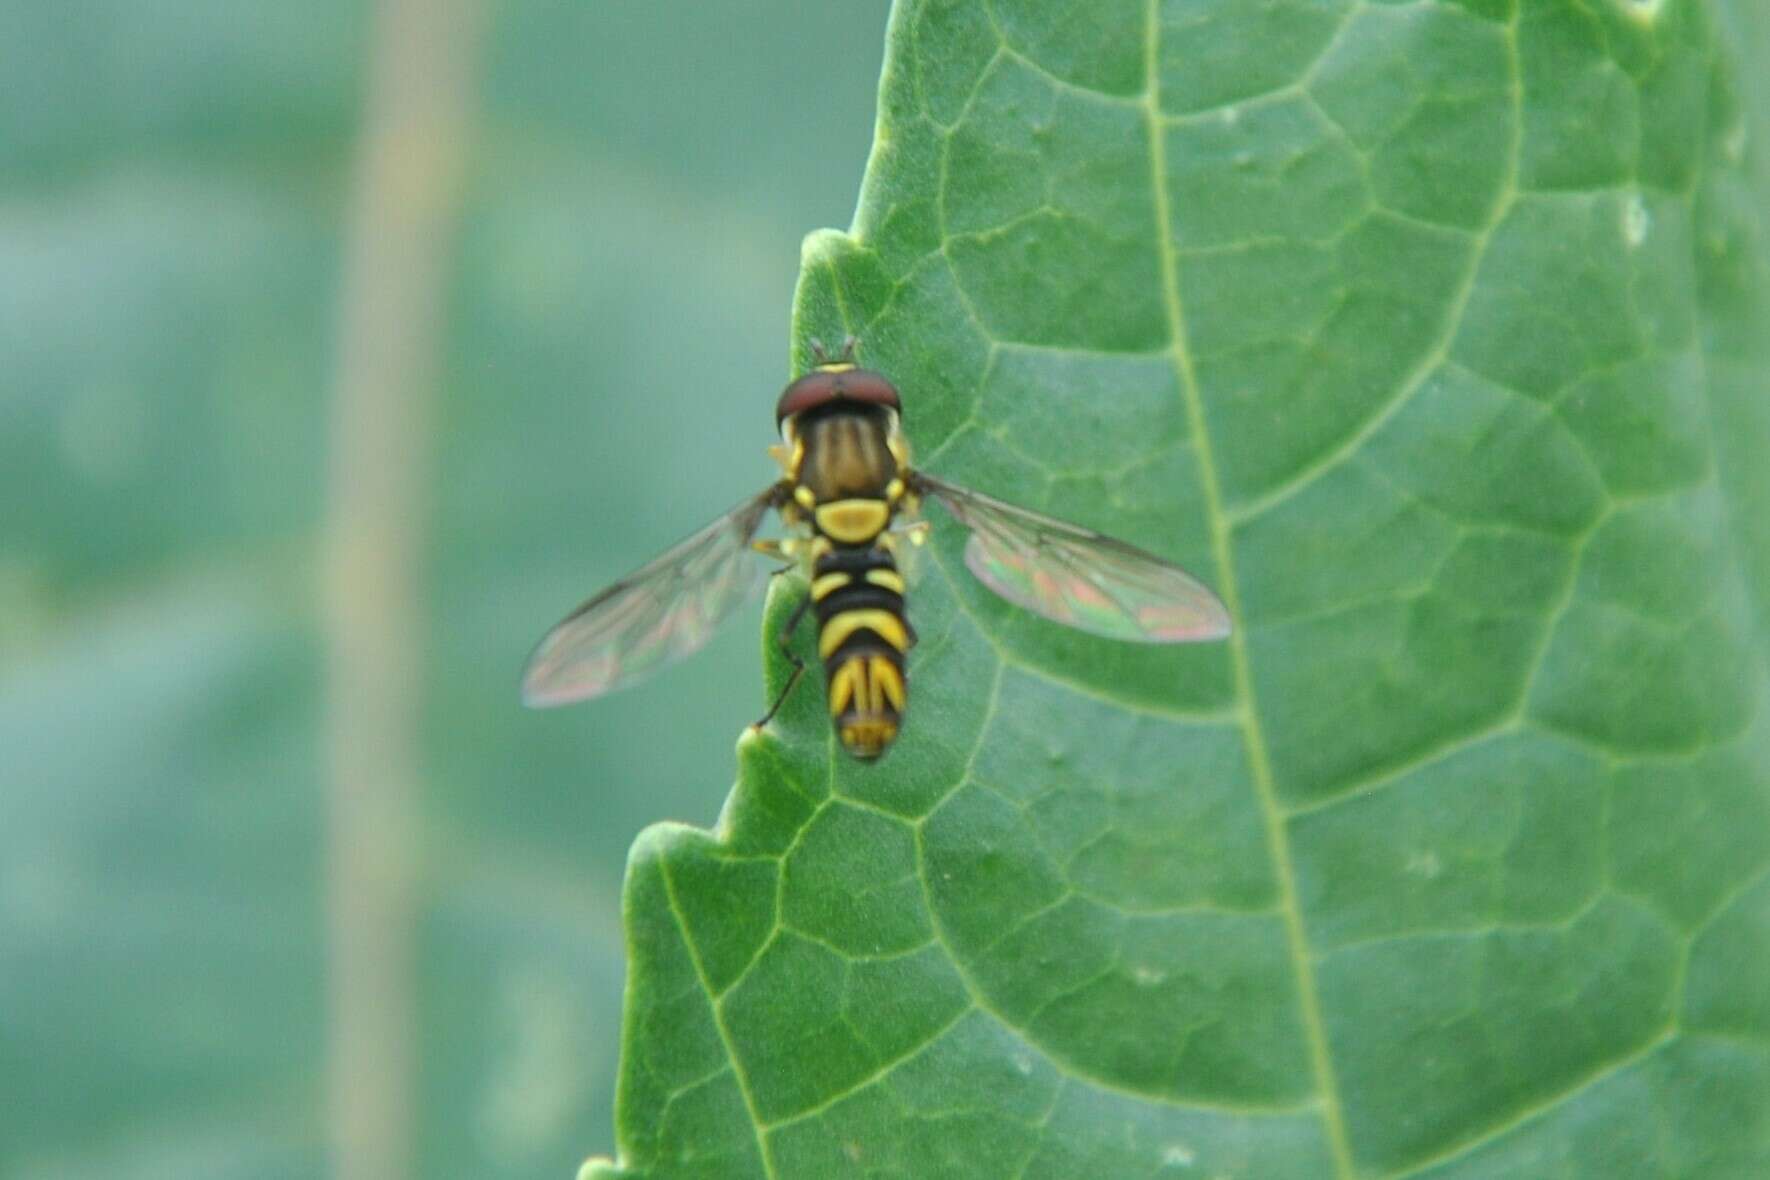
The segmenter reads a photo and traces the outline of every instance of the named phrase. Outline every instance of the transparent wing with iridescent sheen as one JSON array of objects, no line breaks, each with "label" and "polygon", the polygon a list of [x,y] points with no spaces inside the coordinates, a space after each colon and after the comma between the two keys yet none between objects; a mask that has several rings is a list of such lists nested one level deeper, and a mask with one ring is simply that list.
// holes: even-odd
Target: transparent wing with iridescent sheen
[{"label": "transparent wing with iridescent sheen", "polygon": [[547,633],[530,658],[521,684],[524,703],[532,707],[553,706],[591,698],[629,684],[702,648],[731,612],[751,598],[766,581],[766,567],[748,545],[775,499],[777,489],[772,488],[736,507],[623,580],[587,601]]},{"label": "transparent wing with iridescent sheen", "polygon": [[964,555],[968,568],[985,585],[1006,600],[1060,624],[1109,638],[1148,643],[1178,643],[1222,639],[1232,630],[1229,612],[1213,591],[1177,566],[1124,542],[918,473],[913,481],[919,491],[940,501],[971,532]]}]

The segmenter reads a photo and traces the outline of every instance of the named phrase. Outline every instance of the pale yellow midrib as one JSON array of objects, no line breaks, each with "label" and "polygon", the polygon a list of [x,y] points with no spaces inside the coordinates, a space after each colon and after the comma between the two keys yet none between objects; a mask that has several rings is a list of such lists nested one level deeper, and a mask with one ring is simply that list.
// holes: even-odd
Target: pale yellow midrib
[{"label": "pale yellow midrib", "polygon": [[1237,702],[1255,790],[1261,809],[1286,927],[1288,947],[1297,981],[1302,1019],[1336,1176],[1348,1180],[1355,1175],[1340,1098],[1323,1025],[1307,937],[1298,905],[1284,818],[1276,800],[1267,750],[1258,717],[1226,521],[1198,385],[1187,344],[1184,309],[1180,294],[1178,261],[1171,233],[1160,95],[1158,0],[1146,0],[1145,55],[1146,84],[1142,100],[1148,134],[1157,247],[1170,343],[1169,350],[1183,398],[1195,450],[1220,591],[1235,623],[1229,642]]}]

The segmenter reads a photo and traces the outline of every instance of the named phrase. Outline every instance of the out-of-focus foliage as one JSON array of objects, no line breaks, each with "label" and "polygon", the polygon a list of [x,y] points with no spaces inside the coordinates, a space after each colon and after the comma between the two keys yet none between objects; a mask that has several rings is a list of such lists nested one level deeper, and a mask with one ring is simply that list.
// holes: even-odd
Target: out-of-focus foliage
[{"label": "out-of-focus foliage", "polygon": [[[325,941],[318,553],[341,241],[372,14],[359,0],[283,5],[256,0],[0,0],[0,681],[0,1175],[24,1177],[306,1177],[322,1170]],[[621,978],[617,901],[625,849],[643,822],[665,815],[709,821],[732,773],[731,739],[761,707],[754,625],[739,624],[695,664],[590,709],[535,716],[516,709],[516,675],[529,642],[575,601],[761,482],[801,232],[846,217],[870,139],[883,13],[875,3],[627,4],[511,0],[488,6],[463,218],[451,258],[443,386],[434,396],[422,598],[425,650],[420,988],[408,998],[421,1032],[417,1157],[426,1176],[560,1177],[608,1137]]]}]

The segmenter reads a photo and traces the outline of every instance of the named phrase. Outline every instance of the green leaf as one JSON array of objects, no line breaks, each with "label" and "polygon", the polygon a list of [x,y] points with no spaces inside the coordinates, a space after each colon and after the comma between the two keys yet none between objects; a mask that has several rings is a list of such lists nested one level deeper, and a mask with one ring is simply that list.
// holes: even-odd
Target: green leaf
[{"label": "green leaf", "polygon": [[[1231,643],[1173,650],[1117,646],[1040,622],[994,599],[963,572],[958,529],[942,519],[911,608],[920,633],[906,735],[881,765],[836,755],[815,691],[799,691],[770,732],[740,741],[740,777],[716,832],[654,827],[633,848],[624,902],[631,957],[614,1163],[590,1163],[586,1177],[1759,1176],[1770,1170],[1770,716],[1766,712],[1770,481],[1763,263],[1746,127],[1725,52],[1733,8],[1697,0],[1181,0],[901,2],[892,17],[876,141],[854,230],[807,241],[795,337],[861,335],[864,360],[898,380],[919,462],[935,474],[1115,533],[1181,561],[1220,588],[1240,623]],[[781,586],[768,613],[778,627],[799,590]]]}]

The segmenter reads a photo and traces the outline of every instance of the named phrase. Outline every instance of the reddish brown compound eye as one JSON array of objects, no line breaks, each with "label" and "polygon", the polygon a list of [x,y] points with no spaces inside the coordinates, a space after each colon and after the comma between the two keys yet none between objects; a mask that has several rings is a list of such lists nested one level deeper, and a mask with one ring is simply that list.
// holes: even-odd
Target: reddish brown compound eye
[{"label": "reddish brown compound eye", "polygon": [[815,370],[792,382],[785,388],[777,404],[777,427],[788,417],[828,402],[834,397],[834,374],[819,370]]},{"label": "reddish brown compound eye", "polygon": [[883,406],[902,412],[898,391],[886,378],[876,372],[855,368],[820,368],[788,384],[777,404],[777,426],[788,417],[838,400]]},{"label": "reddish brown compound eye", "polygon": [[901,406],[898,392],[892,383],[880,374],[865,369],[856,369],[848,372],[835,374],[837,385],[837,396],[843,399],[884,406],[901,413]]}]

